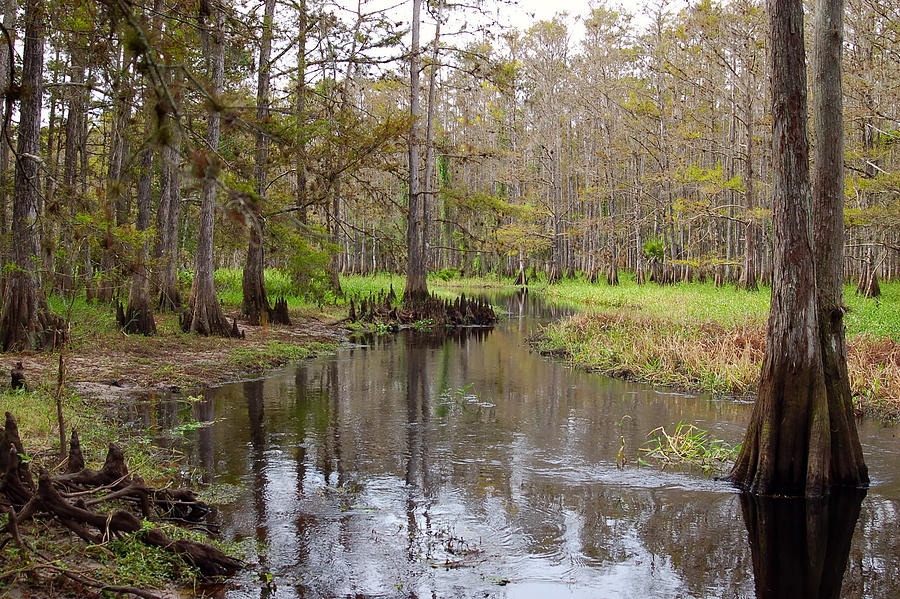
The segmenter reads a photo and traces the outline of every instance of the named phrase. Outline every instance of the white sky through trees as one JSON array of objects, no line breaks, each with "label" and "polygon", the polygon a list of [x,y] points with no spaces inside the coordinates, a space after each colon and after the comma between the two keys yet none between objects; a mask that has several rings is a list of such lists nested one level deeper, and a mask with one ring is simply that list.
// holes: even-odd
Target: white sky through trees
[{"label": "white sky through trees", "polygon": [[[576,46],[583,37],[583,21],[590,13],[591,7],[604,4],[613,9],[620,9],[633,15],[633,24],[640,29],[649,21],[645,12],[663,4],[672,15],[685,4],[684,0],[610,0],[606,2],[579,0],[470,0],[461,2],[446,0],[448,6],[456,4],[449,19],[442,28],[442,36],[467,38],[472,41],[489,36],[499,39],[505,28],[517,29],[524,32],[539,20],[552,20],[554,15],[566,13],[565,21],[569,29],[571,46]],[[412,12],[412,0],[362,0],[362,12],[369,13],[379,10],[386,10],[391,19],[408,27]],[[424,47],[433,36],[434,20],[426,9],[427,1],[423,0],[421,42]],[[336,4],[350,13],[356,13],[359,0],[335,0]],[[409,34],[404,41],[409,44]],[[461,3],[467,8],[459,8]]]}]

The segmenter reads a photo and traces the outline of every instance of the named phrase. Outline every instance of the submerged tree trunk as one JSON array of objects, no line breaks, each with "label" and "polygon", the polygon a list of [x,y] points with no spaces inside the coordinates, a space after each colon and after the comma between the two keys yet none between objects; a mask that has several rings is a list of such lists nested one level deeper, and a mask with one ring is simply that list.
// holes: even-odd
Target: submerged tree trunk
[{"label": "submerged tree trunk", "polygon": [[827,381],[821,344],[815,258],[810,231],[812,213],[808,155],[806,67],[803,34],[803,8],[800,0],[769,0],[770,40],[771,47],[770,76],[772,87],[774,226],[774,273],[766,349],[757,399],[738,459],[731,473],[732,480],[740,487],[760,495],[819,496],[838,486],[859,486],[867,482],[865,470],[849,467],[852,457],[839,453],[852,450],[842,438],[846,433],[831,430],[834,425],[853,421],[845,416],[832,417],[828,391],[834,382]]},{"label": "submerged tree trunk", "polygon": [[[232,329],[229,325],[218,302],[214,285],[213,270],[213,238],[218,168],[215,163],[218,159],[214,154],[219,144],[221,115],[217,106],[211,106],[209,112],[206,140],[209,153],[206,158],[201,193],[201,205],[197,249],[193,282],[190,295],[188,311],[182,322],[182,330],[208,335],[232,336]],[[215,25],[209,36],[211,44],[210,80],[214,97],[220,98],[224,84],[224,61],[225,51],[224,14],[221,9],[216,9],[214,15]]]},{"label": "submerged tree trunk", "polygon": [[248,249],[242,280],[242,311],[248,318],[249,323],[255,326],[270,320],[271,308],[268,301],[265,284],[264,273],[263,221],[261,214],[265,202],[267,183],[268,142],[265,124],[269,116],[270,60],[275,0],[266,0],[263,29],[259,56],[257,102],[257,117],[259,129],[256,135],[256,203],[251,207]]},{"label": "submerged tree trunk", "polygon": [[413,0],[412,43],[410,54],[410,111],[411,121],[409,135],[408,163],[409,171],[409,192],[407,238],[408,257],[406,285],[404,295],[404,302],[414,304],[428,300],[427,275],[422,244],[421,199],[419,173],[419,142],[418,135],[420,113],[419,90],[419,75],[420,63],[419,48],[420,14],[421,0]]}]

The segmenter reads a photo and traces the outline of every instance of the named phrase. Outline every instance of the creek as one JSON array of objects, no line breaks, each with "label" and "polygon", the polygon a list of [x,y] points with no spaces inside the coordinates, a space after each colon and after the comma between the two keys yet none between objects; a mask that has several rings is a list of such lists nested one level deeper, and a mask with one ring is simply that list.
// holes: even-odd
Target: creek
[{"label": "creek", "polygon": [[699,472],[673,472],[637,464],[638,449],[653,429],[688,421],[735,445],[740,442],[752,405],[746,401],[672,392],[580,372],[530,351],[525,340],[542,324],[567,313],[531,294],[491,298],[509,313],[496,327],[433,332],[405,330],[394,336],[361,338],[333,356],[310,360],[261,379],[211,389],[187,409],[182,402],[155,402],[153,410],[131,415],[141,426],[171,428],[188,418],[214,422],[175,441],[205,481],[231,492],[219,513],[224,539],[250,539],[252,565],[221,591],[226,598],[403,597],[613,598],[900,597],[900,466],[896,429],[862,421],[860,432],[873,485],[864,496],[843,495],[819,502],[751,499]]}]

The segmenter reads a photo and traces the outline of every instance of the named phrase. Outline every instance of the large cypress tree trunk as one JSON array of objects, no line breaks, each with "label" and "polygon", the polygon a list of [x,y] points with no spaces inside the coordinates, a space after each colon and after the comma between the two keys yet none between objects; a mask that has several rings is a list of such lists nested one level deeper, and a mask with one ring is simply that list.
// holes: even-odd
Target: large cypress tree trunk
[{"label": "large cypress tree trunk", "polygon": [[813,113],[816,138],[813,179],[813,228],[815,232],[816,279],[818,294],[820,339],[827,396],[827,413],[830,424],[830,467],[838,484],[850,486],[865,486],[869,482],[854,418],[846,356],[845,329],[843,321],[844,309],[842,297],[845,232],[844,219],[844,199],[842,85],[841,60],[842,56],[843,0],[818,0],[815,15],[814,72],[814,98]]},{"label": "large cypress tree trunk", "polygon": [[[218,167],[214,153],[218,147],[220,134],[221,116],[217,106],[210,106],[206,139],[209,154],[206,160],[201,192],[201,204],[198,240],[193,282],[190,295],[188,311],[182,322],[182,328],[186,331],[209,335],[231,336],[231,330],[218,302],[213,280],[213,237]],[[214,12],[215,25],[209,36],[211,41],[210,80],[214,97],[220,98],[224,85],[224,53],[225,49],[224,14],[218,7]]]},{"label": "large cypress tree trunk", "polygon": [[408,155],[409,169],[409,191],[407,241],[408,252],[407,277],[404,298],[405,303],[421,303],[428,299],[426,268],[422,243],[421,199],[419,173],[419,119],[421,115],[419,96],[419,71],[420,67],[419,46],[420,16],[421,0],[413,0],[412,43],[410,55],[410,114],[411,118]]},{"label": "large cypress tree trunk", "polygon": [[774,272],[766,351],[763,363],[759,393],[738,459],[731,473],[732,480],[742,488],[761,495],[816,496],[838,486],[858,486],[862,481],[858,472],[850,473],[839,467],[830,409],[820,335],[816,267],[810,229],[812,214],[808,156],[806,71],[803,32],[803,8],[801,0],[769,0],[770,46],[770,79],[772,84],[774,227]]},{"label": "large cypress tree trunk", "polygon": [[0,318],[0,347],[4,351],[52,347],[64,340],[65,334],[58,319],[51,315],[39,291],[40,286],[38,269],[39,247],[37,236],[37,207],[40,190],[39,163],[45,13],[41,0],[29,0],[26,6],[20,113],[14,187],[12,233],[13,237],[12,260],[14,266],[6,281],[2,314]]},{"label": "large cypress tree trunk", "polygon": [[249,323],[254,326],[270,319],[271,311],[265,287],[264,272],[263,221],[261,216],[262,208],[265,203],[267,179],[268,143],[267,134],[264,129],[269,113],[270,67],[272,32],[275,4],[275,0],[266,0],[258,67],[257,114],[260,129],[256,136],[256,189],[257,199],[255,205],[251,207],[249,240],[246,263],[243,273],[242,284],[243,297],[242,311],[248,318]]}]

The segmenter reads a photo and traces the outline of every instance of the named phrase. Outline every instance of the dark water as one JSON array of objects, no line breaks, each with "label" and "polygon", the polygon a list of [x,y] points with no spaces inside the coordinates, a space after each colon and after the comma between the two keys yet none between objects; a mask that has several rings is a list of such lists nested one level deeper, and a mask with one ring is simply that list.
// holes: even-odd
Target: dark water
[{"label": "dark water", "polygon": [[[225,538],[257,540],[253,565],[224,594],[230,598],[259,597],[600,597],[900,597],[900,471],[896,430],[864,424],[861,432],[874,484],[865,497],[842,496],[820,503],[744,499],[728,485],[697,474],[666,472],[636,465],[637,450],[652,429],[690,421],[733,443],[739,443],[751,407],[746,403],[660,391],[580,372],[529,352],[523,341],[541,323],[560,314],[533,298],[506,298],[511,316],[494,329],[468,329],[441,336],[410,331],[340,351],[335,357],[313,360],[275,377],[213,389],[192,408],[194,418],[217,422],[188,436],[185,451],[206,480],[232,490],[231,502],[220,509]],[[154,415],[160,425],[173,424],[188,414],[167,403]],[[624,440],[627,464],[621,469],[615,463]],[[271,575],[272,585],[261,583],[260,573]]]}]

